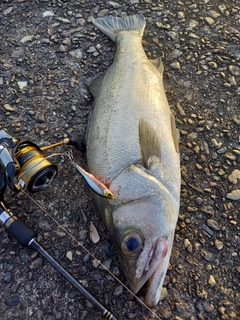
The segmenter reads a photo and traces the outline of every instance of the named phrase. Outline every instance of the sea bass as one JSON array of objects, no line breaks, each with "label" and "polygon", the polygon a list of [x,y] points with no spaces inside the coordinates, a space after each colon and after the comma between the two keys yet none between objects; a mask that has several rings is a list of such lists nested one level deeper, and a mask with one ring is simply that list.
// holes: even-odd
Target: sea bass
[{"label": "sea bass", "polygon": [[142,14],[131,16],[117,17],[109,16],[92,20],[94,25],[116,43],[117,47],[114,61],[104,76],[97,77],[90,87],[95,98],[95,102],[88,128],[87,143],[87,159],[89,171],[108,187],[115,196],[113,200],[95,196],[98,209],[114,242],[121,264],[131,290],[136,294],[148,279],[145,303],[150,307],[154,307],[158,303],[163,283],[169,263],[176,224],[178,219],[180,188],[180,162],[178,145],[179,135],[175,125],[175,120],[167,101],[163,85],[163,68],[161,59],[149,61],[142,47],[142,37],[145,26],[145,20]]}]

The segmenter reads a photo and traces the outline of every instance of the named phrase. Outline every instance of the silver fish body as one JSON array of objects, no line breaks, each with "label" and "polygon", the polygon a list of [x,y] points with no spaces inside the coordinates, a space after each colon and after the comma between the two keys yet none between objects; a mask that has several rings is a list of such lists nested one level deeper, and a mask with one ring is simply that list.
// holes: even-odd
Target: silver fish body
[{"label": "silver fish body", "polygon": [[162,79],[163,67],[160,59],[153,61],[149,61],[142,47],[142,37],[145,26],[145,21],[143,15],[139,15],[120,18],[110,16],[92,20],[95,26],[116,42],[117,48],[113,63],[104,76],[97,79],[93,82],[91,89],[95,97],[95,102],[88,129],[87,144],[87,155],[89,171],[110,189],[116,200],[106,199],[96,196],[96,201],[98,208],[115,244],[122,267],[131,289],[136,294],[148,279],[148,285],[145,302],[148,306],[153,307],[158,303],[163,283],[169,262],[179,208],[180,180],[180,163],[178,147],[178,131],[175,126],[175,120],[167,102]]}]

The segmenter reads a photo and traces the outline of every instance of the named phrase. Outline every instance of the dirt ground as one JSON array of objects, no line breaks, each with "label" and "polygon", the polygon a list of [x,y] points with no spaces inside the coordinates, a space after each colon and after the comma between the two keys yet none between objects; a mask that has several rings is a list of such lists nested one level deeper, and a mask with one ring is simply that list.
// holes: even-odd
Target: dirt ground
[{"label": "dirt ground", "polygon": [[[159,319],[240,319],[240,219],[239,215],[240,189],[240,5],[238,0],[159,1],[155,0],[108,1],[76,0],[0,0],[0,128],[23,140],[29,140],[41,146],[61,141],[69,133],[78,134],[84,141],[88,116],[92,106],[93,98],[83,80],[108,69],[114,57],[115,45],[93,26],[90,17],[143,13],[147,22],[143,40],[144,48],[149,58],[163,57],[165,67],[164,82],[167,96],[181,134],[180,144],[182,177],[181,205],[172,254],[165,282],[168,296],[153,309]],[[58,175],[47,189],[29,196],[27,192],[15,193],[8,189],[5,198],[8,207],[38,232],[38,239],[42,246],[84,286],[87,290],[119,319],[158,319],[87,253],[81,246],[85,247],[125,284],[126,282],[107,231],[94,206],[93,194],[67,158],[55,156],[48,160],[57,165],[59,169]],[[30,248],[23,248],[1,228],[0,233],[0,320],[102,319],[100,313],[42,258]],[[86,168],[86,156],[72,147],[63,146],[46,152],[47,155],[72,150],[75,162]],[[141,299],[144,294],[144,287],[138,295]]]}]

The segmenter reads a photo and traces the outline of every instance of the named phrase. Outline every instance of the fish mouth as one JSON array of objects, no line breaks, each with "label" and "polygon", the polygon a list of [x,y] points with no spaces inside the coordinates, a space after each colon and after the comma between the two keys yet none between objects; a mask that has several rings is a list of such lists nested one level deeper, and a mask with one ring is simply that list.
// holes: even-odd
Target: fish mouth
[{"label": "fish mouth", "polygon": [[[171,240],[169,241],[165,239],[157,239],[152,245],[147,258],[144,268],[141,270],[136,269],[135,277],[128,278],[128,282],[130,287],[135,295],[142,287],[147,282],[147,289],[146,294],[144,299],[144,303],[151,308],[157,305],[159,301],[162,287],[164,281],[168,266],[170,256],[171,252],[170,247]],[[141,260],[140,258],[137,265],[141,265]]]},{"label": "fish mouth", "polygon": [[157,265],[154,269],[151,275],[149,276],[147,284],[147,291],[144,299],[144,303],[151,308],[155,307],[158,303],[160,299],[161,291],[165,277],[167,271],[171,253],[171,249],[174,235],[172,233],[169,238],[165,243],[165,251],[164,251],[162,256],[158,261]]},{"label": "fish mouth", "polygon": [[144,266],[140,254],[138,261],[136,270],[135,277],[129,277],[128,280],[129,285],[132,291],[136,294],[146,282],[151,283],[157,276],[163,268],[163,266],[165,267],[164,263],[168,254],[168,242],[164,239],[157,239],[152,245],[151,249],[149,251],[147,259],[145,258]]},{"label": "fish mouth", "polygon": [[144,303],[151,308],[155,307],[158,303],[160,299],[161,291],[165,277],[167,271],[169,260],[167,256],[170,254],[168,254],[164,259],[157,267],[148,280],[147,285],[147,291],[144,299]]}]

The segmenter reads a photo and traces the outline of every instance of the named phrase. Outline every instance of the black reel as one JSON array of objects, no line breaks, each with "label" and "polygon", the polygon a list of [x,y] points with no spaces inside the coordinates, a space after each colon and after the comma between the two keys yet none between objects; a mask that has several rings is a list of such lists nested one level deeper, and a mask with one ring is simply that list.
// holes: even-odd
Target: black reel
[{"label": "black reel", "polygon": [[46,156],[41,149],[37,145],[32,142],[28,141],[23,141],[18,143],[15,149],[15,158],[17,161],[17,174],[18,184],[22,187],[26,186],[29,192],[35,192],[40,191],[49,186],[49,185],[53,180],[57,173],[57,166],[52,164],[47,160]]}]

